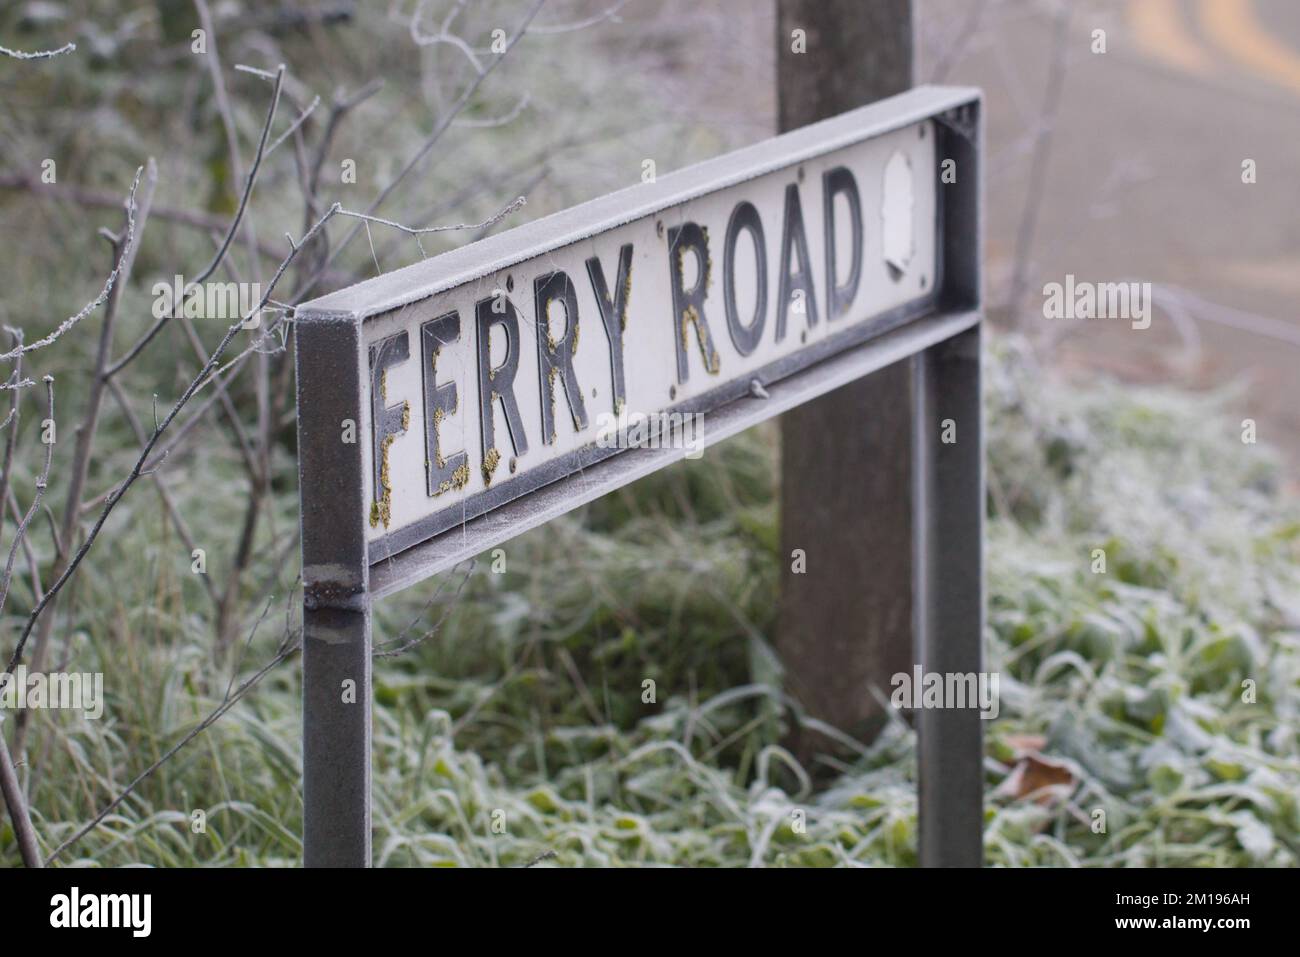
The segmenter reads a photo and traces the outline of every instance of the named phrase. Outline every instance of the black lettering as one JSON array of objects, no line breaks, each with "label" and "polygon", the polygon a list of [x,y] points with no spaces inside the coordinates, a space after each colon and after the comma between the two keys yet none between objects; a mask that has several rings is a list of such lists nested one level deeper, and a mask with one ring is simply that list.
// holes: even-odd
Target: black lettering
[{"label": "black lettering", "polygon": [[381,520],[387,528],[391,501],[391,484],[389,479],[387,449],[392,440],[406,431],[409,408],[407,401],[387,407],[386,371],[409,359],[409,335],[403,331],[371,345],[368,351],[371,385],[372,453],[372,495],[371,524],[376,526]]},{"label": "black lettering", "polygon": [[633,247],[631,243],[621,246],[614,294],[611,298],[599,259],[594,256],[586,259],[586,268],[599,308],[610,351],[613,398],[613,412],[619,415],[626,402],[626,390],[624,370],[623,335],[626,328],[628,303],[630,296]]},{"label": "black lettering", "polygon": [[[481,426],[483,461],[482,467],[485,483],[489,484],[500,459],[500,452],[496,447],[493,402],[499,399],[503,409],[514,454],[521,455],[527,452],[528,446],[514,389],[520,353],[520,334],[517,310],[507,297],[501,295],[479,300],[476,305]],[[503,326],[507,339],[507,354],[502,363],[494,369],[491,365],[490,348],[491,329],[497,325]],[[493,307],[498,301],[501,305],[499,313]]]},{"label": "black lettering", "polygon": [[[752,203],[743,201],[736,205],[729,219],[724,248],[724,303],[729,334],[736,349],[743,357],[751,354],[758,345],[765,325],[767,302],[767,271],[764,233],[758,211]],[[756,259],[757,299],[753,318],[747,326],[741,322],[736,302],[734,265],[736,244],[742,230],[748,231],[752,237]]]},{"label": "black lettering", "polygon": [[[855,178],[848,168],[840,166],[826,172],[823,178],[826,263],[826,281],[828,292],[828,321],[833,321],[847,311],[856,295],[861,278],[864,234],[860,198]],[[836,236],[834,216],[834,197],[842,192],[849,206],[852,252],[850,273],[844,285],[837,284],[836,269]]]},{"label": "black lettering", "polygon": [[[561,377],[575,430],[587,427],[587,417],[583,400],[573,367],[573,361],[577,346],[579,316],[575,289],[566,272],[558,271],[536,278],[534,285],[538,352],[542,399],[541,408],[543,443],[552,444],[556,441],[555,408],[555,377]],[[556,301],[563,303],[565,318],[565,334],[557,342],[551,335],[549,316],[550,304]]]},{"label": "black lettering", "polygon": [[[779,295],[775,339],[778,343],[786,336],[787,314],[796,291],[801,291],[802,307],[809,328],[815,326],[818,320],[812,277],[810,258],[797,185],[792,183],[786,187],[783,233],[782,238]],[[798,270],[792,275],[790,271],[792,248],[798,255]]]},{"label": "black lettering", "polygon": [[[673,326],[679,384],[688,381],[687,347],[690,327],[694,327],[706,370],[715,376],[720,370],[719,356],[714,346],[703,307],[708,285],[711,266],[707,243],[707,233],[698,223],[690,222],[668,230],[669,259],[673,305]],[[698,265],[696,282],[690,291],[683,288],[683,259],[689,253],[694,254]]]},{"label": "black lettering", "polygon": [[462,324],[457,310],[423,323],[421,329],[427,487],[429,497],[437,496],[451,489],[464,487],[468,482],[467,452],[461,450],[447,457],[441,452],[439,428],[444,417],[458,410],[458,390],[454,380],[440,385],[437,381],[437,362],[442,346],[459,341]]}]

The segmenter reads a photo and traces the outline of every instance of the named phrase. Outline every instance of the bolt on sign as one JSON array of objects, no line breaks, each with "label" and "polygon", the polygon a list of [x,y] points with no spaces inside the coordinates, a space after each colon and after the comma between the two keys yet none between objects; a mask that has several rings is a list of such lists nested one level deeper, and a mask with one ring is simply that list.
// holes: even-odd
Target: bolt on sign
[{"label": "bolt on sign", "polygon": [[[306,854],[309,864],[369,862],[369,601],[409,585],[689,453],[691,444],[710,444],[871,371],[966,332],[978,324],[978,92],[963,89],[922,88],[612,194],[315,300],[297,309],[296,321],[305,608]],[[350,680],[357,694],[340,704],[339,686]]]}]

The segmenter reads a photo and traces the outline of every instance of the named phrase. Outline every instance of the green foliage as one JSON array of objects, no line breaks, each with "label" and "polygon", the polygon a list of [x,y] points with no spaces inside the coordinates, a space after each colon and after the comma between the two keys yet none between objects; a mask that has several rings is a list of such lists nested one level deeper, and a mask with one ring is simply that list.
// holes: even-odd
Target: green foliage
[{"label": "green foliage", "polygon": [[[762,428],[507,544],[504,575],[484,556],[454,599],[465,570],[452,572],[432,606],[429,591],[385,602],[376,640],[446,618],[438,632],[403,656],[376,663],[375,850],[380,864],[427,866],[519,865],[546,855],[540,866],[655,864],[712,866],[916,863],[913,733],[897,718],[821,792],[778,742],[799,715],[780,691],[780,669],[768,646],[778,569],[775,551],[775,432]],[[1296,864],[1300,763],[1294,731],[1300,664],[1297,624],[1297,506],[1274,488],[1278,464],[1260,447],[1242,445],[1209,399],[1104,386],[1070,387],[1035,370],[1027,354],[996,339],[988,367],[990,486],[988,635],[990,667],[1001,673],[1001,715],[987,727],[990,774],[986,834],[990,862],[1012,865]],[[202,716],[225,689],[208,675],[204,628],[183,610],[181,576],[156,568],[104,580],[74,642],[77,662],[118,675],[104,721],[44,715],[34,805],[42,838],[56,843]],[[285,664],[76,847],[83,864],[293,864],[300,851],[298,665]],[[1043,736],[1042,753],[1069,769],[1068,796],[1046,804],[999,791],[1023,735]],[[122,554],[147,555],[164,533],[141,504],[135,530],[111,546]],[[265,655],[275,624],[268,622],[243,668]],[[207,834],[189,832],[192,809],[208,810]],[[1108,573],[1091,572],[1093,547],[1107,549]],[[1070,436],[1068,471],[1052,437]],[[13,844],[0,835],[0,860],[16,861]],[[1106,833],[1090,828],[1096,808],[1106,810]],[[1255,703],[1241,700],[1245,678],[1257,684]],[[643,703],[644,680],[654,680],[656,703]]]},{"label": "green foliage", "polygon": [[[463,570],[381,605],[378,642],[440,626],[407,654],[375,663],[375,847],[380,864],[427,866],[514,865],[912,865],[916,859],[915,766],[912,731],[896,717],[821,790],[779,742],[802,716],[782,692],[781,668],[769,645],[779,575],[775,430],[763,427],[509,543],[501,576],[485,555],[460,589]],[[1058,382],[1014,343],[994,339],[986,374],[989,424],[988,661],[1001,677],[1001,715],[988,725],[987,859],[998,865],[1297,864],[1300,764],[1295,731],[1300,673],[1300,508],[1279,486],[1280,464],[1261,446],[1243,445],[1216,398]],[[105,671],[108,700],[100,722],[54,711],[37,714],[24,768],[37,829],[47,851],[74,833],[220,703],[231,676],[213,668],[211,606],[155,493],[144,481],[123,500],[76,583],[61,597],[51,657],[78,671]],[[533,96],[514,122],[455,132],[400,196],[400,220],[479,221],[523,191],[532,217],[636,181],[647,155],[664,171],[742,142],[732,124],[687,122],[676,68],[688,23],[591,40],[578,33],[540,39],[477,97],[468,118],[508,117],[526,88]],[[192,4],[162,0],[116,4],[112,30],[89,2],[5,5],[0,22],[7,44],[33,49],[78,41],[79,54],[6,74],[6,171],[33,175],[43,157],[58,157],[59,182],[119,195],[147,154],[161,160],[156,206],[227,215],[238,191],[209,83],[189,52]],[[300,664],[281,665],[63,856],[63,864],[292,865],[300,858]],[[294,96],[325,101],[302,129],[316,136],[332,91],[383,76],[392,81],[339,130],[321,197],[360,209],[414,151],[466,77],[454,50],[413,47],[407,21],[365,3],[353,20],[295,31],[254,3],[213,4],[245,161],[266,104],[266,82],[229,66],[289,64]],[[0,263],[0,320],[42,335],[88,300],[109,266],[94,226],[121,227],[119,212],[68,215],[64,205],[0,191],[0,229],[22,239]],[[295,595],[296,468],[290,427],[273,447],[270,515],[260,526],[238,616],[250,633],[269,595],[276,600],[233,668],[246,678],[273,654]],[[178,507],[201,540],[216,586],[238,542],[247,483],[235,445],[216,423],[164,465]],[[123,301],[115,354],[150,326],[150,283],[197,270],[213,253],[209,235],[154,213]],[[123,383],[141,422],[172,401],[197,366],[179,333],[144,354]],[[291,140],[269,162],[254,198],[259,236],[303,233]],[[61,410],[81,409],[98,321],[31,359],[27,375],[55,374]],[[107,406],[96,441],[89,493],[111,488],[133,462],[138,446],[115,407]],[[1028,735],[1070,779],[1065,794],[1041,803],[1006,786]],[[464,32],[484,46],[489,26],[518,16],[506,3],[476,4]],[[25,567],[15,580],[2,625],[13,636],[34,600]],[[412,241],[376,236],[380,268],[392,269],[420,257]],[[352,277],[376,271],[369,244],[358,242],[337,262]],[[20,456],[13,481],[21,502],[29,501],[36,459]],[[246,376],[231,388],[242,416],[255,417],[255,390]],[[61,444],[48,502],[62,503],[67,443]],[[19,862],[11,828],[0,822],[0,866]],[[19,431],[26,450],[40,421],[29,402]],[[357,159],[358,184],[338,183],[338,163]],[[53,552],[46,534],[30,537],[45,570]],[[464,235],[425,239],[430,255]],[[1094,549],[1106,551],[1106,574],[1092,573]],[[1094,809],[1106,810],[1106,833],[1091,830]],[[206,810],[206,832],[191,832],[194,810]],[[253,275],[241,240],[236,263]],[[223,328],[198,331],[210,347]]]}]

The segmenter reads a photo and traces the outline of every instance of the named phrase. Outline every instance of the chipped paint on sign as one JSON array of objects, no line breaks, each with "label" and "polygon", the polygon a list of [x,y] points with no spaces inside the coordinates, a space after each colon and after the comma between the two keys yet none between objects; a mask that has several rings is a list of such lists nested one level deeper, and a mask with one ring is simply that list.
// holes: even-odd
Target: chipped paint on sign
[{"label": "chipped paint on sign", "polygon": [[[779,362],[885,313],[933,299],[937,270],[938,166],[935,135],[916,135],[928,119],[711,192],[366,319],[362,335],[374,362],[377,344],[406,337],[402,362],[389,357],[380,377],[364,376],[385,392],[379,408],[402,408],[402,430],[376,437],[364,444],[367,457],[382,456],[378,471],[368,462],[369,539],[374,556],[390,553],[493,507],[517,487],[520,494],[596,460],[596,417],[706,408],[711,390],[758,381]],[[420,344],[436,322],[442,325],[420,363]],[[433,402],[428,389],[449,390]],[[592,323],[601,334],[580,335]],[[497,475],[504,457],[510,474]]]}]

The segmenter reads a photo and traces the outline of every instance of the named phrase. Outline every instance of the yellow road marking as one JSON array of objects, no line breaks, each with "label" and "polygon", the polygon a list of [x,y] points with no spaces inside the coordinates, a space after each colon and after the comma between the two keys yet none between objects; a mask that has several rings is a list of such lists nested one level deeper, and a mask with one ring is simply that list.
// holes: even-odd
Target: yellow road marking
[{"label": "yellow road marking", "polygon": [[1216,63],[1185,26],[1180,12],[1178,0],[1130,0],[1126,12],[1135,45],[1139,51],[1167,66],[1190,73],[1205,76],[1215,71]]},{"label": "yellow road marking", "polygon": [[1300,95],[1300,55],[1270,35],[1258,18],[1251,0],[1201,0],[1200,9],[1201,23],[1207,35],[1244,67],[1259,76]]}]

